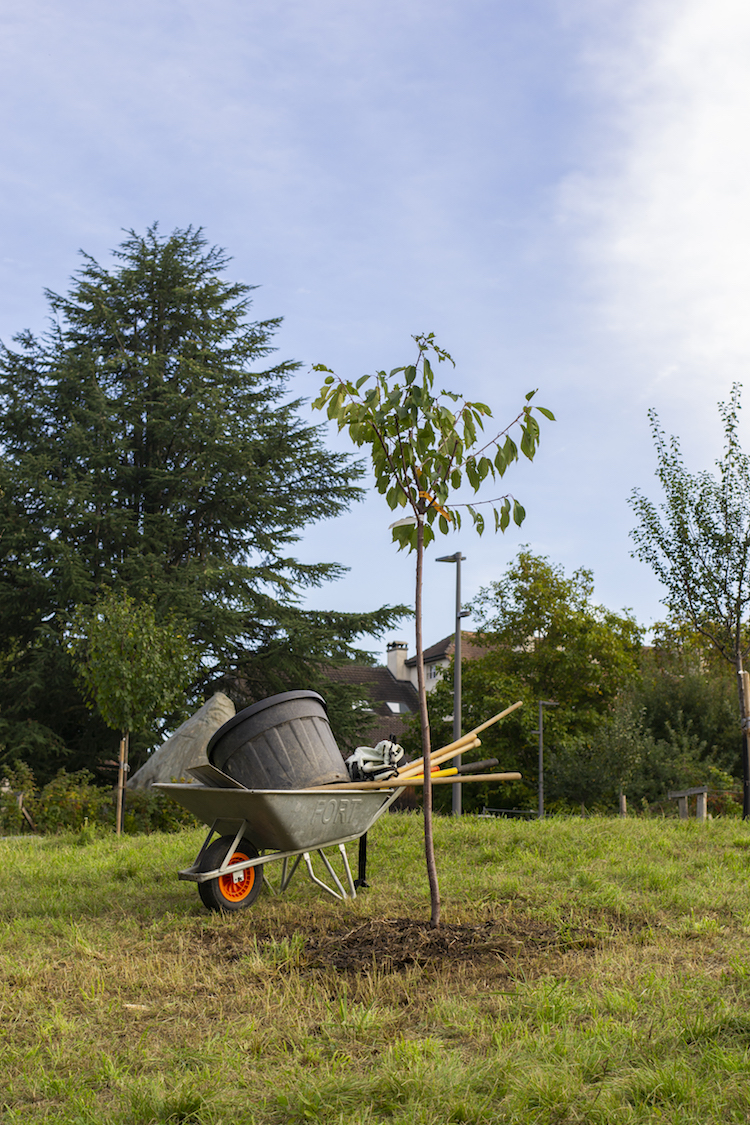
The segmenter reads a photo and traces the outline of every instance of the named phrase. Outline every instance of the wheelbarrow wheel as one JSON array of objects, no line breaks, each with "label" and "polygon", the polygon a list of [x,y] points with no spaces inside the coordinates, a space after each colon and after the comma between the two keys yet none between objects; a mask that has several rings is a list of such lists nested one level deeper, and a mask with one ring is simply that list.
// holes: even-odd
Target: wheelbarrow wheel
[{"label": "wheelbarrow wheel", "polygon": [[[200,897],[204,905],[210,910],[231,912],[243,909],[251,905],[258,896],[262,887],[262,874],[259,867],[250,867],[238,872],[229,873],[197,884]],[[226,835],[214,841],[203,855],[200,871],[214,870],[220,867],[234,841],[234,836]],[[256,848],[244,837],[236,847],[229,862],[236,863],[256,858],[259,854]]]}]

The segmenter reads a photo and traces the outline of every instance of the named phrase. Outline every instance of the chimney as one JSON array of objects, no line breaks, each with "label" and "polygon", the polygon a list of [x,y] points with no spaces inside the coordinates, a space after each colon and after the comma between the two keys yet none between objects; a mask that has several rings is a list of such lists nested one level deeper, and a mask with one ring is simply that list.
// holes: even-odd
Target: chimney
[{"label": "chimney", "polygon": [[405,666],[405,662],[407,658],[408,647],[405,642],[394,641],[387,644],[387,667],[396,680],[410,680],[410,676]]}]

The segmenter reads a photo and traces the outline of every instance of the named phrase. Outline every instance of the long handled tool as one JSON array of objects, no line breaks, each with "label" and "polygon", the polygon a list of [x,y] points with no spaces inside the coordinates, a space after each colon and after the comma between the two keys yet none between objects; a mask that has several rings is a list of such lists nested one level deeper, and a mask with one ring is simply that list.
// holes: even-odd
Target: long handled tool
[{"label": "long handled tool", "polygon": [[[382,780],[362,782],[337,783],[317,786],[307,792],[330,791],[336,791],[380,789],[389,789],[421,785],[425,782],[423,775],[405,777],[401,776]],[[520,780],[522,775],[517,772],[502,773],[443,776],[435,776],[431,778],[433,785],[478,782],[499,782]]]},{"label": "long handled tool", "polygon": [[[456,755],[457,751],[453,748],[444,748],[431,755],[430,761],[431,769],[434,769],[443,763]],[[398,772],[400,777],[405,777],[421,775],[423,772],[423,758],[419,758],[413,762],[409,763],[405,766],[400,768]],[[465,752],[469,750],[477,748],[481,745],[481,740],[477,738],[473,738],[463,743],[460,752]]]},{"label": "long handled tool", "polygon": [[[435,767],[448,759],[475,747],[481,744],[477,736],[487,728],[504,718],[523,705],[524,701],[520,700],[466,734],[456,741],[433,752],[430,757],[430,767]],[[421,773],[423,769],[423,757],[406,765],[399,770],[399,775],[403,777]]]},{"label": "long handled tool", "polygon": [[[498,765],[499,761],[495,758],[480,760],[482,761],[463,764],[458,767],[432,769],[431,774],[434,781],[437,777],[461,775],[467,775],[484,771],[492,768]],[[418,777],[423,777],[423,774],[412,775]]]}]

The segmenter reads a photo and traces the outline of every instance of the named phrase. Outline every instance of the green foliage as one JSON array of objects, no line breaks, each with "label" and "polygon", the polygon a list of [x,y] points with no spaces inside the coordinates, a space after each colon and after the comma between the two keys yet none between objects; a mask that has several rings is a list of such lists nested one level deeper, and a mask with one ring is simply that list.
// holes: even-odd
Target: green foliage
[{"label": "green foliage", "polygon": [[78,606],[72,618],[69,645],[85,688],[105,722],[112,729],[122,733],[147,730],[155,720],[180,708],[187,686],[195,679],[197,664],[195,649],[187,637],[185,628],[174,621],[158,623],[153,603],[137,604],[129,594],[106,591],[90,606]]},{"label": "green foliage", "polygon": [[665,602],[676,619],[686,620],[715,646],[725,659],[733,663],[746,659],[750,646],[750,633],[744,628],[750,607],[750,460],[739,446],[740,386],[734,385],[729,403],[718,405],[724,425],[725,445],[723,458],[717,461],[717,476],[705,471],[693,475],[685,468],[677,437],[666,438],[655,411],[649,413],[657,456],[657,475],[666,499],[659,509],[635,489],[630,502],[640,523],[632,533],[636,546],[635,555],[649,564],[666,589]]},{"label": "green foliage", "polygon": [[[740,742],[736,726],[736,688],[731,671],[712,652],[710,644],[692,629],[670,622],[659,627],[653,647],[641,649],[641,631],[630,614],[616,614],[592,603],[593,582],[590,571],[581,568],[568,578],[560,568],[524,549],[502,579],[481,591],[473,605],[482,622],[479,637],[488,650],[483,657],[463,663],[463,727],[469,729],[517,699],[524,699],[524,707],[482,736],[483,745],[466,758],[498,757],[505,769],[521,769],[525,782],[512,787],[475,786],[464,790],[464,804],[471,810],[482,806],[534,808],[538,761],[538,699],[552,700],[558,704],[544,712],[546,806],[553,810],[579,807],[616,809],[621,786],[632,806],[662,800],[667,790],[706,783],[714,770],[726,776],[740,772]],[[449,724],[440,720],[453,709],[449,673],[430,696],[430,711],[437,737],[446,742],[451,738]],[[441,793],[438,808],[447,804]]]},{"label": "green foliage", "polygon": [[199,823],[193,815],[159,791],[148,788],[148,790],[126,790],[123,830],[128,835],[150,834],[156,832],[174,832],[196,827]]},{"label": "green foliage", "polygon": [[361,468],[348,457],[325,450],[317,427],[303,425],[288,386],[298,364],[269,361],[280,320],[250,321],[252,286],[225,280],[228,257],[192,226],[163,236],[155,224],[142,235],[129,231],[107,268],[86,254],[66,296],[50,293],[51,327],[41,339],[22,331],[12,347],[0,347],[0,617],[0,712],[5,763],[19,758],[24,725],[30,718],[69,750],[66,765],[75,769],[112,754],[112,738],[98,715],[87,710],[66,644],[65,629],[75,606],[91,606],[105,588],[153,605],[158,622],[177,616],[202,654],[201,683],[194,684],[196,702],[204,682],[232,674],[238,684],[246,672],[264,695],[264,676],[305,677],[306,662],[273,664],[290,633],[316,632],[307,664],[334,660],[356,635],[381,632],[401,617],[399,608],[337,618],[326,637],[314,616],[298,608],[303,590],[341,575],[336,563],[306,564],[293,559],[293,547],[306,525],[342,513],[360,494]]},{"label": "green foliage", "polygon": [[[17,720],[6,719],[0,716],[0,762],[6,767],[12,769],[25,760],[33,762],[40,778],[50,778],[70,756],[70,751],[61,737],[55,734],[49,727],[30,717]],[[39,699],[43,699],[43,685],[39,685]]]},{"label": "green foliage", "polygon": [[568,578],[562,569],[524,547],[503,578],[480,591],[471,608],[479,621],[479,640],[490,648],[497,667],[520,680],[534,696],[558,702],[553,721],[559,729],[580,728],[605,711],[620,690],[638,671],[642,631],[630,613],[617,614],[592,602],[593,573],[581,567]]},{"label": "green foliage", "polygon": [[92,775],[87,769],[71,773],[61,770],[35,797],[28,807],[37,830],[46,833],[65,831],[80,831],[86,824],[109,825],[114,825],[114,811],[111,791],[96,786]]},{"label": "green foliage", "polygon": [[[662,517],[653,504],[635,489],[630,500],[640,524],[633,532],[637,556],[649,564],[666,589],[665,603],[676,621],[688,622],[740,673],[750,651],[750,631],[748,620],[750,609],[750,460],[740,447],[739,436],[740,386],[735,383],[729,403],[718,404],[724,425],[725,445],[723,457],[717,461],[717,477],[705,471],[694,475],[685,469],[677,438],[666,439],[654,411],[650,415],[658,462],[657,475],[666,496],[661,507]],[[745,741],[741,756],[744,790],[743,803],[744,817],[750,817],[750,743],[745,729],[750,718],[750,702],[741,691],[738,697]]]},{"label": "green foliage", "polygon": [[[356,382],[339,379],[325,365],[316,365],[315,370],[328,373],[313,407],[327,411],[328,418],[336,421],[340,430],[347,429],[354,445],[369,447],[376,486],[392,510],[409,507],[424,526],[424,546],[433,541],[436,528],[443,533],[460,528],[462,508],[467,510],[478,533],[485,531],[486,516],[475,505],[451,503],[448,498],[465,483],[477,494],[486,480],[501,478],[520,453],[533,461],[541,434],[533,408],[551,420],[555,417],[547,408],[530,406],[535,391],[529,392],[518,416],[490,440],[483,442],[484,422],[492,417],[490,408],[483,403],[467,401],[453,391],[434,392],[434,374],[429,357],[430,353],[440,362],[454,362],[449,354],[435,344],[433,333],[414,337],[418,354],[415,364],[359,378]],[[495,529],[506,530],[512,518],[519,527],[526,515],[522,505],[508,494],[489,502]],[[417,528],[411,523],[393,525],[393,539],[400,547],[417,548]],[[521,430],[518,445],[510,435],[516,425]]]},{"label": "green foliage", "polygon": [[[524,547],[502,578],[481,590],[472,607],[481,624],[475,641],[486,649],[484,656],[464,662],[462,672],[462,729],[470,730],[520,698],[525,706],[482,735],[482,746],[464,757],[468,761],[495,756],[504,770],[521,770],[524,782],[499,789],[479,784],[464,788],[464,800],[469,810],[489,806],[530,808],[536,805],[538,700],[552,700],[558,705],[544,710],[545,747],[551,749],[574,737],[589,737],[598,732],[620,691],[638,675],[641,631],[630,614],[616,614],[592,602],[593,582],[591,572],[581,568],[570,577],[547,559]],[[452,714],[452,675],[448,672],[429,697],[431,721],[441,743],[450,741],[450,725],[443,717]]]},{"label": "green foliage", "polygon": [[674,631],[661,626],[655,637],[653,646],[644,652],[641,676],[636,689],[636,697],[643,714],[643,724],[655,739],[690,745],[694,756],[736,776],[741,774],[741,736],[737,726],[737,692],[736,675],[728,664],[720,659],[701,635],[691,630],[692,638],[686,637],[684,629],[679,647],[674,645]]},{"label": "green foliage", "polygon": [[545,772],[546,803],[550,810],[577,808],[580,804],[610,812],[617,809],[620,789],[625,793],[631,809],[666,800],[667,791],[706,783],[708,767],[700,760],[698,748],[692,740],[670,730],[668,738],[656,739],[647,727],[636,690],[625,692],[615,703],[610,714],[587,733],[563,737],[550,745]]},{"label": "green foliage", "polygon": [[[104,830],[111,831],[115,820],[114,796],[111,789],[96,785],[92,774],[86,769],[70,773],[60,769],[52,780],[39,789],[33,772],[26,763],[21,762],[13,769],[5,772],[6,786],[0,792],[0,835],[16,835],[33,831],[23,815],[18,800],[20,795],[37,833],[48,834],[71,832],[82,834],[82,842],[89,842]],[[158,791],[126,791],[124,830],[127,834],[174,831],[197,825],[193,816]]]},{"label": "green foliage", "polygon": [[0,833],[4,835],[17,835],[30,830],[30,826],[23,814],[22,807],[28,802],[33,802],[37,789],[36,781],[32,769],[25,763],[20,761],[11,769],[7,770],[0,780]]}]

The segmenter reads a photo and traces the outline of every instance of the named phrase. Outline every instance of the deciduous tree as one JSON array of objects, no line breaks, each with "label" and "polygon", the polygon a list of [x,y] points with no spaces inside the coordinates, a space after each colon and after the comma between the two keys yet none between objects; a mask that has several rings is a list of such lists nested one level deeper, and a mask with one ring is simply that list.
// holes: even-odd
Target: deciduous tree
[{"label": "deciduous tree", "polygon": [[636,556],[649,565],[667,590],[663,600],[675,618],[689,621],[735,669],[738,676],[740,713],[744,738],[743,763],[743,816],[750,819],[750,693],[744,668],[750,648],[748,617],[750,610],[750,460],[741,447],[739,439],[740,386],[735,384],[729,402],[718,404],[724,427],[724,454],[716,463],[716,475],[706,471],[692,473],[685,467],[677,437],[667,438],[654,411],[649,413],[657,457],[657,477],[664,493],[664,502],[658,507],[635,489],[630,500],[639,524],[633,531]]},{"label": "deciduous tree", "polygon": [[[539,442],[539,427],[530,402],[536,392],[529,392],[516,418],[486,442],[481,435],[485,421],[492,417],[490,408],[481,402],[471,402],[450,391],[435,392],[431,356],[441,363],[454,360],[435,343],[433,334],[414,337],[418,352],[415,363],[353,381],[338,378],[323,364],[315,369],[327,373],[315,405],[347,431],[355,446],[369,448],[376,487],[392,510],[406,509],[411,515],[393,524],[393,542],[416,552],[416,652],[424,777],[424,820],[425,852],[431,899],[431,924],[437,926],[440,920],[440,900],[432,833],[432,797],[430,777],[430,733],[424,676],[422,626],[422,580],[424,551],[437,534],[461,527],[462,513],[467,511],[480,535],[485,526],[485,516],[478,505],[453,502],[452,496],[465,482],[476,495],[485,480],[500,478],[518,457],[519,449],[510,433],[518,429],[521,452],[532,461]],[[519,526],[526,515],[520,503],[508,494],[486,501],[496,529],[506,530],[512,516]],[[536,407],[545,417],[554,418],[549,409]]]},{"label": "deciduous tree", "polygon": [[132,731],[146,732],[159,717],[175,709],[196,676],[198,653],[187,637],[185,628],[175,621],[157,622],[153,603],[138,603],[126,593],[116,594],[106,590],[91,606],[79,606],[73,615],[68,643],[91,707],[97,710],[108,727],[121,735],[117,814],[117,832],[119,836],[122,822],[125,775],[128,763],[129,738]]},{"label": "deciduous tree", "polygon": [[[544,714],[545,743],[549,750],[569,739],[597,737],[619,693],[637,676],[640,662],[642,631],[629,613],[616,613],[593,602],[593,572],[583,567],[566,576],[564,569],[524,547],[504,575],[481,590],[471,607],[479,626],[476,642],[486,650],[484,655],[463,664],[463,729],[480,723],[482,714],[498,711],[506,698],[522,698],[526,705],[501,725],[485,733],[480,756],[497,755],[505,769],[521,769],[525,779],[510,791],[514,800],[526,805],[533,802],[538,755],[538,699],[551,700],[558,705]],[[450,675],[431,693],[430,710],[436,724],[450,711]],[[500,794],[488,788],[470,794],[469,801],[495,805]]]}]

